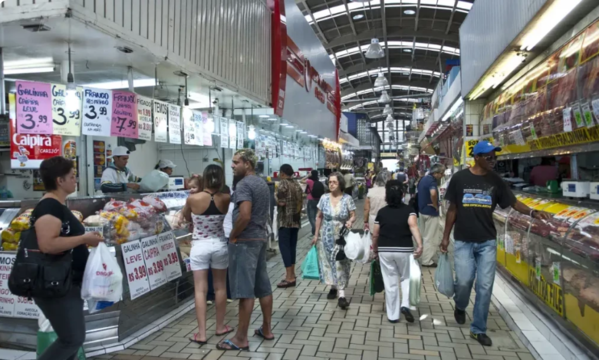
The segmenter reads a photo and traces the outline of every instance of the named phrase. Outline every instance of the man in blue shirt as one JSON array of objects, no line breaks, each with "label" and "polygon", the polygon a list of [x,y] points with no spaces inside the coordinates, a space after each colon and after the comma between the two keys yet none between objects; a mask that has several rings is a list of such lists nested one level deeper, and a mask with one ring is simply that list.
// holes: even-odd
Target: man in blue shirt
[{"label": "man in blue shirt", "polygon": [[442,239],[442,230],[439,215],[439,198],[437,186],[437,181],[443,177],[445,170],[445,166],[441,164],[436,164],[431,167],[428,175],[424,176],[420,181],[418,185],[418,207],[420,215],[419,222],[419,226],[423,239],[423,253],[421,259],[422,266],[429,267],[436,267],[436,263],[433,260],[436,254]]}]

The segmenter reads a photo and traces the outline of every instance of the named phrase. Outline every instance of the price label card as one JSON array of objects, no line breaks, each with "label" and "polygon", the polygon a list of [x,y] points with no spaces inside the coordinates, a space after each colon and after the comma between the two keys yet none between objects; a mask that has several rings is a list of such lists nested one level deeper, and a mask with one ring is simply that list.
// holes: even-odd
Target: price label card
[{"label": "price label card", "polygon": [[221,117],[220,120],[220,126],[221,148],[228,148],[229,146],[229,120],[225,118]]},{"label": "price label card", "polygon": [[149,98],[137,95],[138,129],[138,138],[142,140],[151,141],[152,139],[152,100]]},{"label": "price label card", "polygon": [[168,142],[168,114],[169,104],[161,101],[153,100],[154,109],[153,107],[154,136],[154,140],[157,142]]},{"label": "price label card", "polygon": [[215,124],[214,119],[208,117],[208,113],[204,112],[202,112],[203,126],[203,140],[204,138],[203,145],[206,146],[212,146],[212,135],[214,132],[215,128]]},{"label": "price label card", "polygon": [[143,256],[146,266],[150,289],[153,290],[163,285],[167,282],[164,270],[164,266],[162,260],[162,256],[160,252],[157,236],[153,236],[147,238],[141,239],[141,245],[143,252]]},{"label": "price label card", "polygon": [[244,123],[242,122],[237,122],[237,149],[243,149],[245,134],[244,127]]},{"label": "price label card", "polygon": [[111,136],[112,97],[112,90],[85,88],[83,95],[83,111],[82,134],[96,136],[103,136],[107,137]]},{"label": "price label card", "polygon": [[592,105],[592,109],[595,119],[595,120],[599,125],[599,98],[592,100],[591,105]]},{"label": "price label card", "polygon": [[85,226],[85,232],[88,233],[94,232],[98,232],[101,234],[103,234],[104,227],[102,226]]},{"label": "price label card", "polygon": [[28,134],[46,134],[50,135],[53,133],[52,108],[51,85],[47,83],[32,82],[24,81],[16,81],[16,113],[17,133]]},{"label": "price label card", "polygon": [[561,285],[561,266],[559,262],[553,262],[551,269],[552,271],[553,282],[558,285]]},{"label": "price label card", "polygon": [[196,131],[196,120],[195,113],[191,110],[187,108],[184,108],[183,112],[183,125],[184,137],[183,142],[187,145],[198,145],[198,141]]},{"label": "price label card", "polygon": [[195,129],[196,139],[197,145],[202,146],[204,145],[204,137],[203,128],[204,130],[203,122],[203,118],[202,113],[197,112],[193,112],[194,125]]},{"label": "price label card", "polygon": [[573,108],[574,116],[576,122],[577,128],[584,127],[585,125],[585,121],[584,121],[581,108],[579,104],[575,104]]},{"label": "price label card", "polygon": [[569,132],[573,131],[572,122],[572,114],[571,109],[572,108],[568,107],[564,109],[563,110],[563,125],[564,131]]},{"label": "price label card", "polygon": [[593,118],[593,114],[590,107],[590,105],[587,101],[587,103],[583,104],[582,109],[584,120],[587,127],[591,127],[595,125]]},{"label": "price label card", "polygon": [[81,132],[81,121],[83,89],[84,88],[78,87],[76,93],[78,101],[76,107],[72,108],[67,108],[66,95],[66,85],[60,84],[52,84],[52,105],[53,133],[56,134],[66,136],[80,136]]},{"label": "price label card", "polygon": [[535,128],[533,123],[531,121],[530,123],[530,128],[531,136],[533,140],[537,140],[538,137],[537,136]]},{"label": "price label card", "polygon": [[126,275],[129,287],[130,297],[133,300],[151,291],[145,264],[140,241],[136,239],[136,241],[128,242],[121,245],[123,260],[125,265]]},{"label": "price label card", "polygon": [[169,104],[168,115],[168,122],[169,142],[172,144],[181,144],[181,107],[173,104]]},{"label": "price label card", "polygon": [[113,103],[111,129],[111,136],[114,136],[130,138],[138,138],[137,113],[137,95],[133,93],[124,91],[113,91]]},{"label": "price label card", "polygon": [[157,236],[163,261],[165,275],[168,281],[176,279],[182,276],[181,265],[179,259],[175,242],[175,235],[171,232],[168,232],[157,235]]},{"label": "price label card", "polygon": [[14,312],[15,304],[17,300],[15,296],[11,293],[8,287],[8,279],[12,269],[12,267],[16,258],[16,254],[0,254],[0,317],[14,317]]}]

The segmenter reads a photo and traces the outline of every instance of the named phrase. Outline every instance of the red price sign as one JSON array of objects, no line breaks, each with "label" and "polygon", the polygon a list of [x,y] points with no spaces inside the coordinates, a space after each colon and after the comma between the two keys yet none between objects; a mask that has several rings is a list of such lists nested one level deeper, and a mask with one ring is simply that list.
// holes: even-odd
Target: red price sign
[{"label": "red price sign", "polygon": [[138,126],[137,94],[123,91],[113,91],[111,132],[111,136],[116,136],[132,138],[138,138]]},{"label": "red price sign", "polygon": [[131,300],[149,292],[150,288],[146,267],[143,256],[143,252],[141,244],[139,240],[128,242],[121,245],[123,259],[125,266],[127,280],[129,285]]},{"label": "red price sign", "polygon": [[161,265],[163,266],[163,270],[167,279],[170,281],[178,278],[182,276],[182,265],[179,258],[175,241],[175,236],[171,231],[166,233],[160,234],[157,236],[159,244],[162,257]]}]

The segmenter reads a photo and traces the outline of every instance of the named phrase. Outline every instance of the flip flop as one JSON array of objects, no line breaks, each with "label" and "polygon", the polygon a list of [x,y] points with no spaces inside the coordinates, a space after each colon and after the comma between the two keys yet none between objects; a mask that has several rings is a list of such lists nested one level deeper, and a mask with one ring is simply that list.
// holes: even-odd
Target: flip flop
[{"label": "flip flop", "polygon": [[260,329],[255,330],[255,334],[253,335],[261,337],[265,340],[271,341],[275,339],[275,338],[274,334],[273,337],[269,338],[268,338],[264,335],[263,328],[263,327],[258,328]]},{"label": "flip flop", "polygon": [[217,337],[218,336],[222,336],[230,333],[234,331],[235,329],[227,325],[225,326],[226,330],[226,331],[222,333],[215,333]]},{"label": "flip flop", "polygon": [[204,345],[207,344],[207,341],[201,341],[197,340],[197,333],[195,333],[193,338],[189,338],[190,341],[200,345]]},{"label": "flip flop", "polygon": [[[240,347],[236,345],[229,339],[228,339],[216,345],[217,350],[227,351],[231,350],[238,351],[249,351],[249,346],[245,347]],[[224,347],[221,345],[226,345],[230,348]]]},{"label": "flip flop", "polygon": [[286,280],[282,280],[277,286],[279,288],[284,288],[295,287],[296,285],[296,281],[290,282]]}]

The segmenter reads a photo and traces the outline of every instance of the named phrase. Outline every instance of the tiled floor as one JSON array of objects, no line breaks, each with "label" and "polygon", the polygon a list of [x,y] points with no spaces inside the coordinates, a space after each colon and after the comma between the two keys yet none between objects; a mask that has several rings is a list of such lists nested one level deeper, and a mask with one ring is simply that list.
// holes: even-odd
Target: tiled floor
[{"label": "tiled floor", "polygon": [[[350,285],[346,293],[352,304],[346,312],[336,307],[336,301],[326,299],[327,288],[316,281],[300,280],[296,288],[274,291],[273,331],[277,338],[273,341],[266,341],[256,337],[250,337],[250,352],[222,351],[216,350],[216,345],[223,337],[214,336],[215,310],[213,306],[209,307],[208,332],[212,335],[207,344],[201,347],[188,341],[197,326],[194,313],[190,312],[165,328],[123,351],[101,356],[96,359],[148,360],[169,359],[186,359],[225,360],[235,358],[278,359],[288,360],[305,359],[334,359],[357,360],[388,359],[443,360],[471,359],[476,360],[533,360],[531,354],[501,318],[496,308],[492,306],[488,322],[489,334],[495,345],[486,349],[468,337],[469,325],[458,325],[453,318],[453,302],[436,292],[433,286],[433,270],[423,269],[424,280],[420,304],[415,314],[417,321],[411,325],[403,321],[397,324],[389,324],[383,311],[383,294],[377,294],[373,299],[368,292],[369,266],[354,265]],[[284,270],[281,258],[278,254],[268,262],[269,272],[273,285],[281,280]],[[237,325],[237,302],[228,305],[226,320],[231,326]],[[298,265],[302,262],[310,246],[306,236],[298,246]],[[261,316],[257,301],[250,334],[261,325]]]}]

